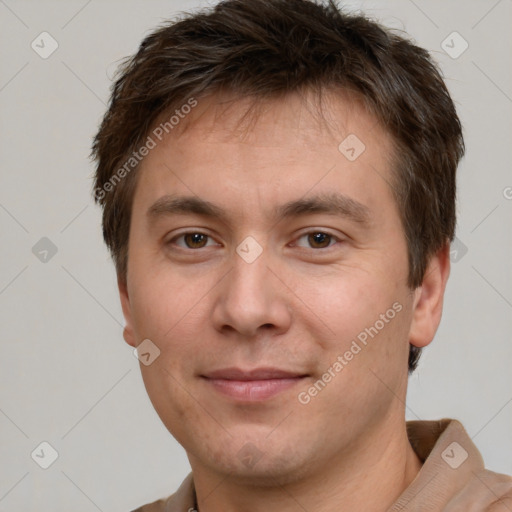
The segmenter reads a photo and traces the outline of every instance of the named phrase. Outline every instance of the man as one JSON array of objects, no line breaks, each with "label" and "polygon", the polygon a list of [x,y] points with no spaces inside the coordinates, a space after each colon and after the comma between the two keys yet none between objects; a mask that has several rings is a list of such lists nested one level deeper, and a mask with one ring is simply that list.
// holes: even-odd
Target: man
[{"label": "man", "polygon": [[148,395],[164,424],[186,451],[193,471],[174,495],[137,509],[143,511],[356,511],[512,511],[512,478],[485,470],[482,458],[460,423],[454,420],[404,422],[407,375],[415,369],[422,348],[431,342],[439,324],[449,268],[449,245],[455,230],[455,171],[464,149],[460,123],[445,85],[427,52],[365,18],[341,13],[333,3],[321,5],[305,0],[231,0],[158,29],[144,40],[137,54],[123,66],[92,151],[98,162],[94,194],[103,211],[103,236],[114,257],[126,326],[123,338],[137,350]]}]

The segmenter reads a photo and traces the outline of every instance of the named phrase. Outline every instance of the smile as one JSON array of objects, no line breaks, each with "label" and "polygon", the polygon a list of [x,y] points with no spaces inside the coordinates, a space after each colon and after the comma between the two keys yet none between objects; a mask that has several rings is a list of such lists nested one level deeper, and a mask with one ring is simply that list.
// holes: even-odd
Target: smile
[{"label": "smile", "polygon": [[210,385],[218,392],[233,399],[248,402],[255,402],[267,400],[291,388],[301,382],[307,375],[270,368],[261,368],[248,371],[244,371],[234,368],[227,368],[229,369],[219,370],[202,376],[206,381]]}]

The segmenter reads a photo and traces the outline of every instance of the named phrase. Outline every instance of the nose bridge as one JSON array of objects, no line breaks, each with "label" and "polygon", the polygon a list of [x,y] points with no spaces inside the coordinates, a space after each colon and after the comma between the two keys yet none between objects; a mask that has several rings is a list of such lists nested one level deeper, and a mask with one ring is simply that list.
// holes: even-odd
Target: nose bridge
[{"label": "nose bridge", "polygon": [[239,316],[245,312],[249,315],[262,314],[268,306],[267,302],[270,298],[268,288],[271,284],[268,278],[268,251],[263,251],[257,256],[254,247],[251,246],[249,241],[249,246],[242,244],[238,247],[233,259],[233,271],[229,281],[226,300],[231,307],[235,307]]},{"label": "nose bridge", "polygon": [[247,336],[254,336],[260,326],[273,326],[279,329],[285,328],[289,322],[285,296],[283,290],[279,290],[271,272],[268,267],[271,263],[270,251],[264,249],[255,240],[249,237],[237,246],[236,251],[233,255],[232,270],[222,288],[214,314],[214,320],[219,329],[228,326]]}]

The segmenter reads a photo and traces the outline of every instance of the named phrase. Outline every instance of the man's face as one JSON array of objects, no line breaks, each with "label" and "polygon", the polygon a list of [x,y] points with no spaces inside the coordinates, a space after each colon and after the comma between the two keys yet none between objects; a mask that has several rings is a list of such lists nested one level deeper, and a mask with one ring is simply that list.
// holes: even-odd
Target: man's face
[{"label": "man's face", "polygon": [[[237,100],[226,110],[203,100],[184,122],[192,122],[181,136],[172,133],[155,147],[143,161],[134,198],[130,232],[127,286],[120,288],[127,325],[125,340],[134,346],[149,338],[161,352],[153,364],[140,366],[148,394],[164,424],[186,450],[192,465],[209,471],[272,482],[289,480],[324,466],[337,456],[350,457],[364,446],[372,432],[383,432],[402,423],[414,296],[407,286],[408,264],[406,242],[391,187],[391,141],[371,116],[355,103],[332,96],[324,110],[330,120],[329,129],[295,96],[266,103],[254,124],[236,132],[236,123],[248,104]],[[338,145],[353,133],[365,146],[352,137],[339,150]],[[214,206],[213,212],[198,207],[202,201]]]}]

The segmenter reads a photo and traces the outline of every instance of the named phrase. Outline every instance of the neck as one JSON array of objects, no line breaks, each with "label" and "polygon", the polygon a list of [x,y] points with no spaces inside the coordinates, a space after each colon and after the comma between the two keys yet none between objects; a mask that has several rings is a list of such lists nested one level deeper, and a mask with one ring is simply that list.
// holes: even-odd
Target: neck
[{"label": "neck", "polygon": [[199,512],[268,512],[268,510],[280,510],[280,512],[291,512],[299,509],[320,512],[334,512],[360,510],[367,512],[384,512],[395,502],[398,497],[409,485],[421,469],[421,463],[408,441],[404,420],[399,424],[376,427],[373,432],[367,431],[350,446],[350,452],[334,453],[331,458],[298,479],[285,485],[267,486],[250,485],[238,482],[233,475],[222,475],[211,472],[206,468],[191,461]]}]

